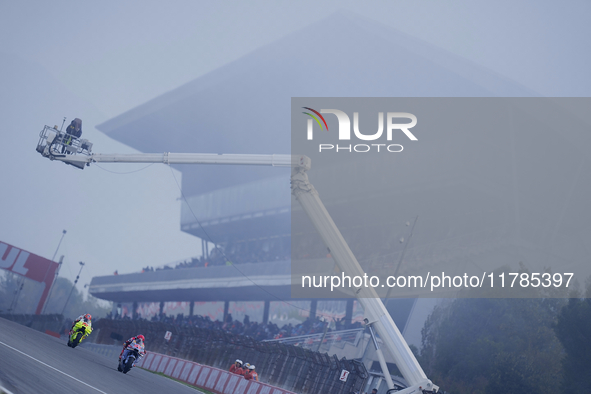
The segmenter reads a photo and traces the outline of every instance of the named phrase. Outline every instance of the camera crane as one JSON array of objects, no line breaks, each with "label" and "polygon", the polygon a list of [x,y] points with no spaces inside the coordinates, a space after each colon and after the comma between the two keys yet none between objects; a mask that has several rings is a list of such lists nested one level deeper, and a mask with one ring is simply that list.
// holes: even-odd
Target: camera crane
[{"label": "camera crane", "polygon": [[[307,172],[311,167],[311,161],[307,156],[287,155],[225,154],[172,153],[108,154],[92,154],[92,144],[87,140],[72,138],[55,127],[45,126],[40,133],[40,137],[36,150],[43,156],[52,160],[61,161],[81,169],[96,162],[186,164],[248,165],[292,167],[291,186],[292,192],[308,216],[327,247],[340,270],[351,276],[363,276],[364,272],[320,199],[317,191],[308,179]],[[366,322],[369,326],[380,363],[389,389],[387,393],[408,394],[426,394],[437,393],[439,388],[429,380],[373,287],[359,287],[354,289],[354,295],[363,308]],[[385,360],[373,333],[374,329],[393,356],[396,364],[409,386],[401,390],[396,389],[386,366]]]}]

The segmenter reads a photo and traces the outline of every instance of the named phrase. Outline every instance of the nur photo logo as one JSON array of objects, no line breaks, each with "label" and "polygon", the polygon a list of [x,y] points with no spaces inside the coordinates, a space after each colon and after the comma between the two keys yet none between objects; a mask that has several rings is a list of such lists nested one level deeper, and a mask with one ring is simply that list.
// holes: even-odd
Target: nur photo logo
[{"label": "nur photo logo", "polygon": [[[372,134],[365,134],[360,131],[359,124],[359,112],[353,112],[353,134],[356,139],[363,141],[384,141],[384,143],[339,144],[319,143],[319,152],[333,151],[334,152],[354,152],[363,153],[372,151],[397,153],[402,151],[404,147],[400,144],[392,144],[387,142],[392,141],[393,135],[398,132],[402,132],[409,140],[414,141],[418,140],[410,130],[417,125],[417,117],[411,113],[401,112],[387,112],[385,117],[383,112],[378,112],[378,130]],[[338,135],[334,137],[341,141],[350,141],[352,138],[350,117],[343,111],[336,109],[321,109],[318,111],[309,107],[302,107],[310,112],[301,112],[309,117],[307,120],[307,140],[314,140],[314,125],[317,124],[320,130],[329,131],[328,124],[325,118],[322,114],[332,114],[336,116],[338,123]],[[407,122],[403,122],[406,118]]]}]

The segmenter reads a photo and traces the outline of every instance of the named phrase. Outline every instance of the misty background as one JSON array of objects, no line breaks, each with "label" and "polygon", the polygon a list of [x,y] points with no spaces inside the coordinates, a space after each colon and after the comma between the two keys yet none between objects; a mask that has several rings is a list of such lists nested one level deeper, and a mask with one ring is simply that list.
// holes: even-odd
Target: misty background
[{"label": "misty background", "polygon": [[[46,161],[34,150],[39,132],[45,124],[61,126],[64,116],[68,125],[75,116],[83,120],[83,137],[93,142],[95,153],[128,153],[134,150],[95,130],[95,126],[297,31],[339,12],[351,13],[389,27],[482,66],[542,96],[589,96],[591,81],[587,74],[591,64],[587,41],[591,31],[586,22],[591,5],[584,1],[565,1],[559,7],[547,1],[510,2],[505,0],[493,3],[416,1],[372,1],[361,4],[353,1],[298,2],[264,1],[211,3],[199,1],[147,2],[103,2],[99,5],[60,1],[48,3],[3,2],[0,6],[0,29],[3,39],[0,48],[0,107],[4,153],[0,158],[0,241],[51,259],[65,228],[67,232],[57,255],[66,255],[60,275],[73,281],[78,271],[78,261],[86,263],[78,284],[80,290],[94,276],[136,272],[147,266],[157,266],[200,255],[201,240],[180,231],[180,192],[174,179],[181,180],[180,172],[163,165],[103,164],[80,171],[60,163]],[[320,37],[304,44],[313,47],[331,46]],[[350,56],[355,58],[355,47],[351,47]]]}]

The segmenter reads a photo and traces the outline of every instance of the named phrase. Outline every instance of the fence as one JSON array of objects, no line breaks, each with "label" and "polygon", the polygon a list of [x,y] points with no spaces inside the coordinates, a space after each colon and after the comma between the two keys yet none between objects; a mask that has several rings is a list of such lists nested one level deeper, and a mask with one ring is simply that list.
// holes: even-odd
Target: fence
[{"label": "fence", "polygon": [[[95,341],[100,344],[120,344],[123,340],[141,333],[146,337],[147,350],[186,360],[194,361],[200,364],[226,370],[237,358],[256,366],[260,381],[278,387],[297,393],[306,394],[326,393],[335,394],[348,394],[352,392],[361,391],[368,376],[366,368],[360,361],[343,359],[312,351],[301,347],[274,342],[259,342],[249,337],[229,334],[219,330],[202,329],[195,327],[180,327],[164,323],[133,320],[118,320],[100,319],[94,325],[99,331]],[[167,330],[173,333],[169,342],[163,339]],[[342,379],[343,371],[349,371],[348,377]]]},{"label": "fence", "polygon": [[42,332],[50,331],[61,334],[63,332],[64,324],[64,316],[56,314],[44,315],[35,315],[13,314],[0,314],[0,317]]},{"label": "fence", "polygon": [[324,333],[318,333],[300,336],[282,338],[278,339],[266,340],[263,342],[277,342],[288,345],[293,345],[312,350],[327,351],[332,347],[338,347],[342,349],[347,343],[353,346],[357,346],[363,335],[365,328],[354,329],[337,331]]},{"label": "fence", "polygon": [[231,373],[227,371],[202,365],[197,363],[155,353],[150,353],[140,360],[137,365],[142,368],[155,372],[159,372],[171,377],[209,390],[216,394],[294,394],[293,392],[275,387],[261,382],[245,379],[243,376]]}]

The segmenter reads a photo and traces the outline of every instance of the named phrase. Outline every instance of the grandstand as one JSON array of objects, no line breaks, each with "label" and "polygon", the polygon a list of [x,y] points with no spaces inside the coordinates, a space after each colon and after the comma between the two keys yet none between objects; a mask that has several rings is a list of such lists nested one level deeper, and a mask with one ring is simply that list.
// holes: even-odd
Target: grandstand
[{"label": "grandstand", "polygon": [[[379,193],[340,195],[334,183],[343,167],[319,167],[311,179],[365,269],[396,270],[404,245],[397,240],[409,236],[407,223],[420,215],[413,240],[406,253],[401,273],[409,265],[421,264],[426,268],[452,261],[465,268],[479,261],[514,264],[520,261],[562,261],[579,258],[580,248],[570,248],[569,235],[590,234],[584,201],[573,200],[556,208],[564,190],[573,190],[579,181],[564,168],[587,168],[581,152],[567,140],[560,145],[561,162],[554,166],[547,165],[546,144],[554,137],[545,129],[513,136],[494,133],[451,134],[454,124],[420,141],[424,149],[401,157],[390,186]],[[528,97],[536,94],[479,66],[403,34],[352,15],[341,13],[318,22],[97,126],[110,137],[144,152],[182,152],[290,154],[291,97],[383,96],[412,97]],[[307,229],[289,195],[289,170],[270,168],[178,165],[183,174],[183,193],[186,198],[181,210],[181,230],[217,245],[210,251],[204,241],[204,255],[187,264],[193,268],[94,278],[90,288],[91,295],[120,302],[224,301],[226,316],[230,301],[265,301],[263,321],[269,318],[270,293],[283,299],[290,298],[290,263],[326,261],[328,273],[332,268],[329,255],[312,230],[292,234],[292,228]],[[409,342],[420,346],[420,328],[433,301],[414,301],[390,303],[390,312]],[[387,215],[371,210],[367,221],[350,214],[361,199],[371,206],[395,201]],[[538,168],[545,168],[561,185],[552,191],[540,186]],[[258,283],[235,286],[236,267]],[[383,237],[367,240],[367,228],[383,233]],[[479,149],[453,150],[464,145]],[[214,260],[219,267],[204,266]],[[332,45],[307,45],[320,42]]]}]

